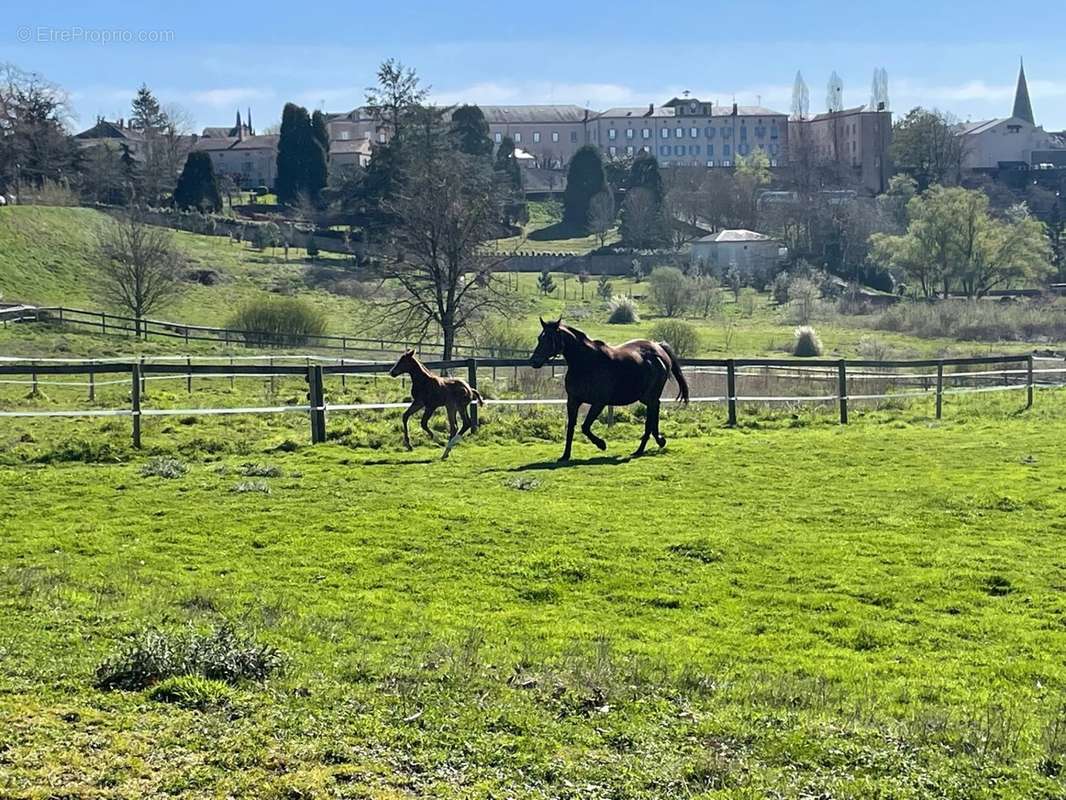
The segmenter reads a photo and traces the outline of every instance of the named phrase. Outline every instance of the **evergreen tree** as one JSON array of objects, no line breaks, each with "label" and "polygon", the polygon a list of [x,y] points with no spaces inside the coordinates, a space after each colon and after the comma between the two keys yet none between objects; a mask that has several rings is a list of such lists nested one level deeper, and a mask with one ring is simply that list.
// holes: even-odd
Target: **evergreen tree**
[{"label": "evergreen tree", "polygon": [[513,138],[504,135],[497,150],[495,162],[495,170],[509,189],[518,191],[522,189],[521,169],[515,156],[515,144]]},{"label": "evergreen tree", "polygon": [[328,179],[329,134],[325,116],[321,111],[316,110],[311,117],[311,131],[313,140],[319,150],[310,149],[307,182],[307,190],[312,196],[317,198],[321,191],[326,186]]},{"label": "evergreen tree", "polygon": [[566,190],[564,194],[563,222],[577,230],[584,231],[588,228],[590,205],[593,197],[606,189],[606,184],[602,160],[598,148],[591,145],[584,145],[575,154],[569,164]]},{"label": "evergreen tree", "polygon": [[540,274],[538,280],[538,287],[543,295],[547,295],[555,291],[556,287],[550,272],[545,268]]},{"label": "evergreen tree", "polygon": [[627,189],[643,188],[649,191],[657,204],[661,205],[664,198],[664,189],[658,162],[654,156],[646,152],[642,152],[634,160],[630,169],[628,178],[625,184]]},{"label": "evergreen tree", "polygon": [[493,144],[489,134],[489,126],[480,108],[476,105],[464,105],[453,111],[451,123],[451,134],[459,151],[474,156],[488,156],[492,154]]},{"label": "evergreen tree", "polygon": [[633,162],[626,183],[627,195],[621,211],[619,230],[623,241],[627,246],[645,249],[654,248],[666,243],[668,227],[664,210],[664,189],[657,159],[648,153],[641,153]]},{"label": "evergreen tree", "polygon": [[161,106],[148,87],[143,82],[131,104],[131,111],[130,126],[142,130],[156,130],[164,128],[168,123],[168,118],[166,112],[162,110]]},{"label": "evergreen tree", "polygon": [[286,205],[295,205],[302,195],[316,202],[322,189],[326,183],[326,152],[321,143],[321,133],[317,133],[307,109],[292,103],[288,103],[284,106],[278,146],[276,188],[279,202]]},{"label": "evergreen tree", "polygon": [[210,156],[205,152],[193,152],[188,156],[174,192],[174,205],[181,209],[196,209],[202,211],[221,211],[221,199]]}]

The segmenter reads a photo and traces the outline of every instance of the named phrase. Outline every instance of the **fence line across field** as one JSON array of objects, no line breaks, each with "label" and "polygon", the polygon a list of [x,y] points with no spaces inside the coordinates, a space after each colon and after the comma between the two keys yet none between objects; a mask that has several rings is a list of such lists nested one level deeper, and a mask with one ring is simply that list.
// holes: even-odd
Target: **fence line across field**
[{"label": "fence line across field", "polygon": [[[309,414],[312,444],[326,441],[326,413],[404,408],[408,403],[367,403],[330,405],[326,400],[325,378],[380,374],[392,367],[390,362],[350,363],[322,363],[308,358],[303,365],[231,363],[195,363],[188,357],[181,363],[152,363],[144,359],[121,362],[4,362],[0,363],[0,376],[30,376],[35,392],[42,376],[89,376],[90,400],[94,398],[97,374],[128,377],[98,383],[112,385],[129,382],[131,409],[0,412],[0,418],[126,416],[132,418],[134,447],[141,447],[141,421],[143,417],[293,413]],[[692,397],[691,402],[726,403],[729,426],[737,425],[739,403],[837,403],[841,425],[848,422],[849,401],[936,396],[936,418],[941,418],[944,395],[1027,389],[1026,408],[1032,407],[1036,385],[1033,354],[958,358],[878,361],[865,359],[847,360],[810,359],[798,364],[794,359],[692,359],[686,364],[690,373],[711,368],[724,369],[726,395]],[[147,380],[185,379],[191,393],[192,378],[277,378],[302,377],[308,385],[308,404],[282,406],[188,409],[142,409],[142,400]],[[918,392],[849,395],[848,379],[866,375],[854,369],[909,369],[935,367],[935,387]],[[774,370],[808,378],[831,379],[835,372],[837,387],[836,394],[808,395],[745,395],[737,391],[737,378],[772,376]],[[526,359],[469,359],[426,363],[429,368],[461,372],[465,368],[468,382],[476,389],[479,368],[527,367]],[[946,367],[984,366],[994,368],[979,371],[982,377],[1001,375],[1007,383],[1002,386],[945,387],[945,381],[974,375],[978,372],[945,372]],[[567,401],[562,398],[488,399],[488,406],[564,405]],[[754,376],[744,372],[745,368],[759,368],[763,371]],[[876,375],[880,380],[892,380],[890,372]],[[1024,377],[1024,382],[1010,384],[1011,376]],[[477,421],[477,404],[471,405],[471,417]],[[1012,369],[1010,365],[1024,365],[1023,369]]]}]

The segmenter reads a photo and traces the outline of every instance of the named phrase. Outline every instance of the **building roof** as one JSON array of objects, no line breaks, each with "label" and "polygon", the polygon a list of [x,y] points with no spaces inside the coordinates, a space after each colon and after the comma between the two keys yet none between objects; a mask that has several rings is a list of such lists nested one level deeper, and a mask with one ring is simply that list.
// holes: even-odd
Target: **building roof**
[{"label": "building roof", "polygon": [[863,105],[834,112],[825,112],[818,114],[811,118],[797,121],[809,122],[820,121],[838,117],[866,113],[887,113],[883,112],[874,111],[867,106]]},{"label": "building roof", "polygon": [[224,150],[228,149],[238,141],[235,137],[201,137],[193,144],[193,149],[199,151],[211,151]]},{"label": "building roof", "polygon": [[268,149],[276,149],[280,138],[279,134],[267,134],[265,135],[247,136],[234,142],[230,149],[237,150]]},{"label": "building roof", "polygon": [[963,123],[960,127],[960,133],[963,135],[974,135],[982,133],[992,129],[1001,123],[1007,120],[1003,118],[989,120]]},{"label": "building roof", "polygon": [[743,242],[772,241],[772,237],[767,235],[744,229],[732,229],[721,231],[701,238],[697,241],[704,243],[720,243]]},{"label": "building roof", "polygon": [[369,156],[371,153],[371,139],[364,137],[362,138],[346,140],[342,139],[334,139],[330,141],[329,148],[330,155],[341,154],[356,154]]},{"label": "building roof", "polygon": [[[605,119],[665,118],[673,119],[679,118],[674,110],[676,104],[671,105],[674,101],[658,106],[619,107],[611,108],[596,115],[597,118]],[[741,106],[737,105],[737,116],[746,117],[783,117],[788,115],[760,106]],[[713,105],[711,117],[716,118],[725,118],[733,116],[733,105]],[[700,114],[685,118],[694,118],[707,115]]]},{"label": "building roof", "polygon": [[596,113],[576,105],[494,105],[480,107],[488,124],[558,123],[579,123],[593,117]]},{"label": "building roof", "polygon": [[139,130],[135,130],[117,122],[112,122],[99,118],[94,126],[75,135],[75,139],[123,139],[139,141],[143,139],[143,133]]}]

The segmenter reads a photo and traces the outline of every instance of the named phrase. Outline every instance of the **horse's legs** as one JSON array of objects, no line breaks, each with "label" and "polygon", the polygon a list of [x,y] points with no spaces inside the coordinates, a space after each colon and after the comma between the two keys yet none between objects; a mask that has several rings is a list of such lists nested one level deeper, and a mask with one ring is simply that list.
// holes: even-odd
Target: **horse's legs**
[{"label": "horse's legs", "polygon": [[652,433],[653,423],[653,404],[657,404],[657,401],[652,401],[648,400],[644,402],[646,406],[645,423],[645,427],[643,435],[636,451],[634,451],[633,456],[639,456],[644,453],[647,443]]},{"label": "horse's legs", "polygon": [[590,405],[590,408],[581,429],[584,434],[598,449],[602,451],[607,449],[607,445],[604,440],[592,432],[591,428],[599,415],[606,406],[602,403],[595,403]]},{"label": "horse's legs", "polygon": [[653,422],[652,433],[655,440],[659,447],[662,448],[666,446],[666,438],[661,433],[659,428],[661,404],[661,400],[657,399],[654,404],[654,408],[648,407],[649,414],[653,414]]},{"label": "horse's legs", "polygon": [[412,446],[410,442],[408,427],[408,421],[411,416],[423,407],[419,401],[413,401],[411,405],[405,410],[402,416],[402,423],[404,440],[404,444],[407,450],[412,450]]},{"label": "horse's legs", "polygon": [[458,411],[463,423],[458,435],[461,436],[473,428],[469,412],[469,407],[467,403],[463,402],[458,407]]},{"label": "horse's legs", "polygon": [[567,425],[565,446],[563,454],[559,460],[563,462],[569,461],[571,455],[572,443],[581,401],[569,395],[567,401]]},{"label": "horse's legs", "polygon": [[468,429],[468,424],[464,424],[463,431],[457,431],[456,416],[457,408],[450,403],[447,407],[447,412],[449,423],[449,438],[441,457],[442,460],[446,460],[449,456],[452,449],[458,442],[462,435]]},{"label": "horse's legs", "polygon": [[429,421],[436,409],[436,407],[431,407],[427,406],[424,412],[420,423],[422,428],[434,443],[439,443],[436,437],[428,425]]}]

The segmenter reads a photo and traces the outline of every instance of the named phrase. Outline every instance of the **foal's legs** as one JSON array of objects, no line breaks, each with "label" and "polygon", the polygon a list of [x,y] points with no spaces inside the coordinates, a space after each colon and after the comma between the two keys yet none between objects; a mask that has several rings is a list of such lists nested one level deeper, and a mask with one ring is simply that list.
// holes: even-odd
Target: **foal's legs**
[{"label": "foal's legs", "polygon": [[605,409],[605,404],[601,403],[595,403],[590,405],[589,411],[582,426],[582,432],[599,450],[603,451],[607,449],[607,445],[604,440],[592,432],[591,428],[599,415]]},{"label": "foal's legs", "polygon": [[[654,415],[652,433],[655,440],[659,447],[662,448],[666,446],[666,438],[661,433],[659,429],[661,402],[661,400],[656,400],[654,407]],[[651,408],[649,408],[649,413],[653,412]]]},{"label": "foal's legs", "polygon": [[563,462],[569,461],[571,455],[572,443],[581,401],[569,395],[567,401],[567,425],[565,446],[564,451],[559,460]]},{"label": "foal's legs", "polygon": [[654,412],[653,407],[657,409],[658,403],[658,400],[646,400],[645,429],[638,447],[632,456],[639,456],[644,453],[647,443],[652,433]]},{"label": "foal's legs", "polygon": [[421,402],[416,400],[405,410],[402,416],[402,422],[404,441],[404,445],[408,451],[412,450],[412,446],[410,442],[408,427],[408,421],[410,417],[423,407]]},{"label": "foal's legs", "polygon": [[434,443],[439,443],[436,437],[428,425],[429,421],[436,409],[436,406],[427,406],[423,414],[421,421],[421,426],[422,428]]},{"label": "foal's legs", "polygon": [[441,457],[443,461],[449,457],[451,449],[457,444],[463,432],[467,431],[468,425],[464,418],[464,427],[462,431],[458,431],[457,427],[456,418],[457,409],[455,405],[449,403],[447,406],[447,412],[449,423],[449,438]]},{"label": "foal's legs", "polygon": [[458,435],[461,436],[472,429],[472,424],[469,412],[469,407],[465,402],[458,405],[458,411],[463,423]]}]

